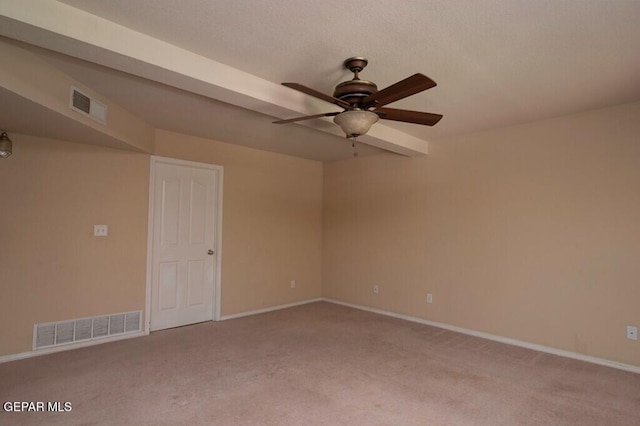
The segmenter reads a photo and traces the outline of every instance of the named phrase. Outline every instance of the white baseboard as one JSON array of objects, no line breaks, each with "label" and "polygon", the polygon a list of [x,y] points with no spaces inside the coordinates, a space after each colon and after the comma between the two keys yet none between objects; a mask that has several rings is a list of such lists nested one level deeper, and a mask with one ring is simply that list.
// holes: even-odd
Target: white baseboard
[{"label": "white baseboard", "polygon": [[[511,345],[595,364],[640,374],[640,366],[636,366],[550,347],[477,331],[460,327],[384,310],[346,302],[330,298],[321,297],[291,303],[223,316],[219,320],[226,320],[259,314],[317,302],[323,301],[400,319],[444,329]],[[134,333],[66,345],[58,347],[15,354],[0,356],[0,363],[9,362],[43,355],[127,339],[145,336],[147,332],[142,331]]]},{"label": "white baseboard", "polygon": [[320,297],[320,298],[309,299],[301,301],[269,307],[255,310],[247,311],[239,313],[221,316],[220,321],[249,316],[279,310],[321,301],[326,300]]},{"label": "white baseboard", "polygon": [[328,302],[392,317],[418,323],[440,328],[464,334],[537,351],[551,354],[609,367],[640,374],[640,366],[636,366],[600,358],[536,344],[482,332],[437,322],[393,312],[350,303],[330,298],[322,298],[322,300]]},{"label": "white baseboard", "polygon": [[[51,348],[36,350],[20,353],[0,356],[0,363],[4,363],[43,355],[86,347],[105,343],[148,335],[149,331],[143,331],[115,336],[82,342],[69,344]],[[234,314],[222,316],[219,320],[225,320],[264,313],[288,308],[301,305],[322,301],[322,298],[315,298],[306,300],[255,310]]]},{"label": "white baseboard", "polygon": [[50,348],[0,356],[0,363],[9,362],[44,355],[86,347],[122,340],[144,336],[148,334],[141,330],[140,332],[130,333],[113,336],[92,340],[64,345]]}]

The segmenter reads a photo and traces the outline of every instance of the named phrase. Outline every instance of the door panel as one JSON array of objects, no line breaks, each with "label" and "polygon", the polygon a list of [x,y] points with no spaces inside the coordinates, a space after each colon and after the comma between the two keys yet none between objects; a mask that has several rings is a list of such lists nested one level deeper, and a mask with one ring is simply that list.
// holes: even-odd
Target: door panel
[{"label": "door panel", "polygon": [[206,303],[205,298],[206,279],[205,278],[205,263],[202,261],[190,261],[188,267],[188,302],[189,306],[202,305]]},{"label": "door panel", "polygon": [[192,180],[191,182],[190,213],[191,211],[190,223],[189,240],[191,244],[201,244],[205,242],[206,230],[207,199],[206,186],[196,181]]},{"label": "door panel", "polygon": [[178,266],[177,262],[162,262],[160,265],[159,305],[159,310],[164,310],[175,309],[177,306],[178,280]]},{"label": "door panel", "polygon": [[164,246],[178,244],[179,227],[180,187],[180,179],[167,179],[162,181],[161,220],[160,218],[161,234],[161,244]]},{"label": "door panel", "polygon": [[151,298],[151,331],[205,321],[213,319],[214,299],[215,256],[208,253],[214,251],[218,170],[157,162],[155,166],[153,229]]}]

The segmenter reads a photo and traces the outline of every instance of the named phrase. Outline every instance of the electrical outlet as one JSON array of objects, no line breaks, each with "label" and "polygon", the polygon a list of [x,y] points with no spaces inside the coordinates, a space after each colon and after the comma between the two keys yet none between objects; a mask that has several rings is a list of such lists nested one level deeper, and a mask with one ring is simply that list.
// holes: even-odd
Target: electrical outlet
[{"label": "electrical outlet", "polygon": [[290,288],[292,289],[296,288],[296,280],[291,280],[290,283]]},{"label": "electrical outlet", "polygon": [[379,285],[375,284],[374,286],[373,284],[373,293],[375,294],[379,294]]},{"label": "electrical outlet", "polygon": [[427,293],[426,302],[428,304],[432,304],[433,302],[433,297],[431,293]]},{"label": "electrical outlet", "polygon": [[108,226],[106,225],[94,225],[94,236],[102,237],[106,237],[108,234]]},{"label": "electrical outlet", "polygon": [[626,336],[627,334],[627,339],[632,340],[638,340],[638,327],[632,326],[627,326],[626,331],[627,331]]}]

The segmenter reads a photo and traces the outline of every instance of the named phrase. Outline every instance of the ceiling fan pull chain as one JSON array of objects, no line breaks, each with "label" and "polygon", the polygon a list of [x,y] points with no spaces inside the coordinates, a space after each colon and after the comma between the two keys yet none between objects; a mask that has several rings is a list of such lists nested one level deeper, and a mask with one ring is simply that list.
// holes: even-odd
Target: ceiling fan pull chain
[{"label": "ceiling fan pull chain", "polygon": [[359,155],[357,150],[357,146],[356,141],[357,143],[356,137],[353,137],[352,142],[353,152],[353,156],[356,157]]}]

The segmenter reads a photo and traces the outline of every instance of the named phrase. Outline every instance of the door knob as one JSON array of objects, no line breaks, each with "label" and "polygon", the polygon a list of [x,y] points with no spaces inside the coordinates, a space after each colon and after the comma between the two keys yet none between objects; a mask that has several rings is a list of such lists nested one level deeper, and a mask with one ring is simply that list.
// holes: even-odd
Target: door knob
[{"label": "door knob", "polygon": [[214,253],[214,251],[210,249],[209,249],[207,253],[209,255],[213,255]]}]

